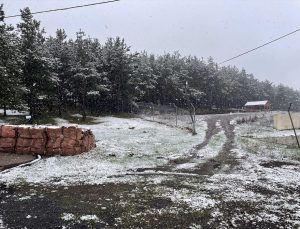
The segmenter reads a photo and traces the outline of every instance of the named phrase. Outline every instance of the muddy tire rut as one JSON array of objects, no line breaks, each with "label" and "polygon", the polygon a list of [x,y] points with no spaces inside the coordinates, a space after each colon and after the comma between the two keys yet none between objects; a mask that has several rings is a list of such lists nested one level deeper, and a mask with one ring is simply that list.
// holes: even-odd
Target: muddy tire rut
[{"label": "muddy tire rut", "polygon": [[[217,128],[216,125],[217,120],[220,120],[222,129],[224,131],[226,138],[226,140],[221,150],[216,157],[211,158],[198,166],[196,168],[193,172],[198,174],[205,175],[212,175],[217,173],[221,171],[224,172],[231,170],[233,167],[239,164],[239,162],[235,159],[234,154],[232,151],[235,142],[234,125],[230,124],[230,121],[234,119],[238,115],[221,115],[213,118],[212,119],[214,123],[215,129]],[[201,148],[197,147],[198,151],[199,150],[204,147],[202,146]],[[211,135],[209,140],[212,140],[211,139],[213,135]],[[211,130],[211,132],[216,132],[213,130]]]},{"label": "muddy tire rut", "polygon": [[[163,166],[159,166],[154,168],[144,168],[138,169],[138,172],[144,172],[148,170],[163,172],[170,172],[175,171],[179,173],[190,173],[207,176],[210,176],[220,172],[228,172],[234,167],[240,163],[236,160],[235,156],[232,150],[234,148],[235,140],[234,125],[229,122],[238,117],[245,116],[240,114],[223,114],[221,115],[212,115],[208,116],[203,120],[207,122],[207,129],[205,134],[205,138],[203,142],[193,148],[187,155],[177,159],[170,160],[168,164]],[[177,166],[192,162],[198,156],[197,152],[207,146],[214,136],[223,130],[226,137],[226,140],[221,149],[216,156],[204,161],[193,168],[185,169],[176,169]],[[220,126],[217,126],[217,122],[219,122]]]}]

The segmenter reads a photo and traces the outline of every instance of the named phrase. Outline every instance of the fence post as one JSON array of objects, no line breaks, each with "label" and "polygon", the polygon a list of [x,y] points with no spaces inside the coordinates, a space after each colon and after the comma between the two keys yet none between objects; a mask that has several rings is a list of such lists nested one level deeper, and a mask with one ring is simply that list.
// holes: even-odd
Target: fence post
[{"label": "fence post", "polygon": [[154,104],[152,102],[152,118],[154,122]]},{"label": "fence post", "polygon": [[195,108],[193,104],[191,102],[191,106],[193,110],[191,114],[190,113],[191,117],[193,126],[193,134],[196,134],[196,128],[195,123],[196,125],[195,114]]},{"label": "fence post", "polygon": [[170,105],[174,105],[175,109],[175,113],[176,111],[175,116],[176,126],[177,128],[178,120],[178,108],[175,103],[170,103]]},{"label": "fence post", "polygon": [[300,146],[297,134],[293,123],[292,117],[290,113],[290,109],[291,109],[292,104],[291,102],[288,109],[288,113],[291,121],[292,127],[294,131],[295,136],[297,141],[298,146],[300,149]]},{"label": "fence post", "polygon": [[178,108],[175,104],[176,112],[176,126],[177,128],[178,118]]}]

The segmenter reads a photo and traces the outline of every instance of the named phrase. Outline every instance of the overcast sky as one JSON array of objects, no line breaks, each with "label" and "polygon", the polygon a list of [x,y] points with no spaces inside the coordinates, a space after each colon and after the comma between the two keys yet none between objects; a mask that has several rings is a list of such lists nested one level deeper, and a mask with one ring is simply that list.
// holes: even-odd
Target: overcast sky
[{"label": "overcast sky", "polygon": [[[80,28],[93,38],[98,38],[103,43],[109,37],[119,36],[125,38],[126,43],[135,51],[145,50],[150,53],[161,54],[178,50],[182,55],[195,55],[206,59],[211,55],[217,63],[296,29],[300,28],[300,1],[293,0],[198,0],[122,0],[119,2],[76,9],[35,15],[36,19],[41,21],[48,35],[54,35],[57,28],[64,28],[70,38],[74,38],[76,33]],[[295,34],[247,55],[227,63],[241,68],[245,68],[248,73],[252,73],[261,80],[267,79],[277,84],[282,83],[300,90],[300,32]],[[0,0],[3,4],[6,15],[19,14],[19,9],[29,6],[32,12],[44,10],[98,2],[95,0]],[[7,23],[15,24],[19,22],[19,18],[6,19]]]}]

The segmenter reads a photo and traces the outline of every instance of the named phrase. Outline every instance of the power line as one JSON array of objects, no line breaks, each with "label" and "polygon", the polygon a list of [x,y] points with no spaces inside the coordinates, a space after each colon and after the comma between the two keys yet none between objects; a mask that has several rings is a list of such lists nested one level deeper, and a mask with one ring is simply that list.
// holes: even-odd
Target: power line
[{"label": "power line", "polygon": [[237,58],[254,51],[261,48],[274,42],[284,38],[293,34],[300,31],[300,28],[296,30],[284,35],[277,38],[261,45],[252,49],[242,53],[229,59],[223,61],[217,64],[222,64],[226,62],[230,61]]},{"label": "power line", "polygon": [[[86,7],[91,6],[104,4],[116,2],[121,0],[111,0],[109,1],[101,2],[88,4],[82,5],[73,6],[64,8],[53,9],[49,10],[40,11],[31,13],[32,15],[34,14],[38,14],[51,12],[60,11],[68,10],[78,8]],[[18,17],[22,15],[20,14],[19,14],[17,15],[6,16],[3,18],[9,18]]]}]

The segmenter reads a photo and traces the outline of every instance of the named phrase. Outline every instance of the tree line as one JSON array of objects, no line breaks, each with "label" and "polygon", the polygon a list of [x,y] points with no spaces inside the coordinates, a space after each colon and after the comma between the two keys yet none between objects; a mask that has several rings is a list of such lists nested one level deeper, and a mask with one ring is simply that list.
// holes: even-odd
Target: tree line
[{"label": "tree line", "polygon": [[10,109],[29,109],[30,115],[34,118],[47,112],[61,116],[67,111],[80,110],[84,120],[88,113],[95,115],[110,112],[128,112],[137,107],[138,102],[152,103],[166,105],[175,104],[179,107],[186,108],[192,103],[198,110],[209,110],[216,108],[223,110],[230,108],[241,108],[247,101],[264,100],[270,100],[273,109],[280,110],[286,110],[290,101],[294,102],[295,107],[300,108],[300,92],[284,85],[275,85],[268,81],[260,81],[250,74],[233,66],[220,66],[210,57],[207,61],[194,56],[181,56],[179,52],[167,53],[160,55],[149,54],[145,51],[138,53],[130,51],[130,47],[120,37],[107,39],[103,45],[99,40],[90,38],[81,29],[76,35],[76,39],[68,39],[64,29],[58,29],[55,36],[46,37],[45,32],[38,21],[33,18],[29,8],[21,9],[21,20],[15,28],[4,21],[3,4],[0,9],[0,107],[5,110]]}]

